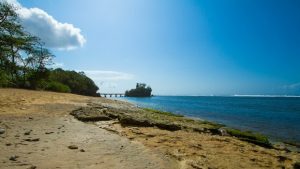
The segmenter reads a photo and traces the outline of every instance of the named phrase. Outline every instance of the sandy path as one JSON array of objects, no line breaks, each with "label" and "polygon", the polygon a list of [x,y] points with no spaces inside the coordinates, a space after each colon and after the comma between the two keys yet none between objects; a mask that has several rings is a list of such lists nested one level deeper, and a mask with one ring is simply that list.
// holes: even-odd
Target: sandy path
[{"label": "sandy path", "polygon": [[[159,168],[176,168],[176,162],[172,161],[163,155],[156,152],[145,147],[141,144],[100,128],[93,124],[83,123],[74,119],[68,112],[84,104],[78,99],[76,95],[64,95],[57,99],[56,94],[52,93],[46,95],[41,92],[26,91],[20,90],[12,90],[17,94],[13,95],[1,89],[0,94],[0,127],[5,128],[5,133],[0,136],[0,168],[6,169],[17,168],[34,168],[34,166],[45,169],[50,168],[96,168],[122,168],[126,169]],[[79,149],[68,149],[69,145],[75,145]],[[64,104],[51,104],[59,101],[62,98]],[[13,156],[18,156],[14,161],[9,159]],[[90,98],[86,98],[85,102]]]}]

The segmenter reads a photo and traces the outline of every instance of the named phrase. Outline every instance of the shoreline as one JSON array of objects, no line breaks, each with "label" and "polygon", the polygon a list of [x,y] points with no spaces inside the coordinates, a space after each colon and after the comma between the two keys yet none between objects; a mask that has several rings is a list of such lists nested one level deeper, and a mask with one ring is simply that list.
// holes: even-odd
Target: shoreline
[{"label": "shoreline", "polygon": [[[57,164],[64,168],[73,168],[77,165],[81,168],[119,168],[121,163],[126,168],[145,168],[144,164],[152,168],[177,168],[182,169],[201,168],[293,168],[299,164],[300,158],[299,153],[288,151],[284,146],[276,149],[257,145],[228,135],[221,130],[223,126],[206,121],[200,121],[178,116],[165,112],[148,109],[139,109],[131,103],[106,99],[59,93],[21,90],[17,89],[0,89],[0,127],[7,125],[5,133],[0,135],[0,148],[4,150],[0,152],[0,168],[22,168],[22,165],[34,165],[40,168],[55,168]],[[15,162],[8,159],[13,155],[19,156]],[[69,145],[76,145],[79,149],[69,150]],[[27,130],[32,132],[28,135],[24,134]],[[65,152],[60,154],[62,148]],[[144,160],[136,160],[140,157]],[[248,139],[253,137],[248,135]]]},{"label": "shoreline", "polygon": [[[234,125],[234,123],[233,122],[222,123],[222,119],[218,121],[213,120],[209,120],[202,117],[197,117],[197,115],[193,116],[188,116],[184,114],[191,114],[187,111],[181,110],[181,112],[185,112],[180,114],[184,116],[184,117],[192,119],[199,120],[209,121],[213,123],[221,124],[229,128],[235,129],[244,132],[250,131],[251,132],[266,136],[270,141],[271,142],[275,144],[279,144],[283,143],[290,147],[294,151],[300,151],[300,142],[292,138],[287,137],[281,134],[275,135],[277,134],[272,133],[269,128],[262,129],[266,131],[262,132],[259,129],[259,131],[248,124],[246,127],[240,124]],[[143,103],[143,101],[139,102],[139,101],[127,99],[109,98],[109,99],[113,100],[117,100],[127,102],[133,104],[137,107],[141,108],[145,108],[156,109],[155,106],[148,105]],[[158,104],[160,103],[153,102],[153,104]],[[170,110],[171,113],[176,114],[178,114],[171,111]],[[289,131],[286,129],[285,134]],[[237,97],[235,96],[229,96],[232,97]]]}]

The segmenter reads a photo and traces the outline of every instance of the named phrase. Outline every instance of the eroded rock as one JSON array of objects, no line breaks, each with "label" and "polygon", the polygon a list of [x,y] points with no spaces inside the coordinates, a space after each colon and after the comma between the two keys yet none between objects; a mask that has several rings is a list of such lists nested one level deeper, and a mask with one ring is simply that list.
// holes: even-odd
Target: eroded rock
[{"label": "eroded rock", "polygon": [[124,116],[119,117],[119,120],[122,125],[128,125],[139,126],[148,127],[152,127],[154,126],[149,120],[141,118],[132,118],[134,117],[124,115]]},{"label": "eroded rock", "polygon": [[103,121],[112,120],[112,119],[108,114],[107,116],[106,111],[100,111],[102,110],[98,108],[88,107],[83,107],[81,108],[80,108],[71,112],[71,116],[72,115],[76,118],[81,121]]}]

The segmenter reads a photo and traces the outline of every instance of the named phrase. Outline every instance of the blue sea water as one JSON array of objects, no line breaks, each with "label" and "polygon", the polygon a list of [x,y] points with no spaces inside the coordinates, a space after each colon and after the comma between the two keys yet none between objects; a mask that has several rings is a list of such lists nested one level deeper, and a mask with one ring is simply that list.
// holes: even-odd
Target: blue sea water
[{"label": "blue sea water", "polygon": [[120,98],[119,99],[127,101],[142,107],[152,108],[184,115],[190,117],[199,118],[224,124],[227,126],[243,130],[247,130],[261,133],[268,136],[275,141],[291,141],[300,143],[300,97],[240,97],[234,96],[230,97],[206,96],[156,96],[149,98],[134,98],[130,97]]}]

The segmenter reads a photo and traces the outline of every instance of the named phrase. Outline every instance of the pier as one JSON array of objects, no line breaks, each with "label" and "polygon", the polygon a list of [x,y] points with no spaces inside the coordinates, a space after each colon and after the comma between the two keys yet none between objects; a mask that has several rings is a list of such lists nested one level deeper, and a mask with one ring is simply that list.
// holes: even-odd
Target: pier
[{"label": "pier", "polygon": [[100,96],[103,97],[125,97],[125,94],[123,93],[100,93]]}]

